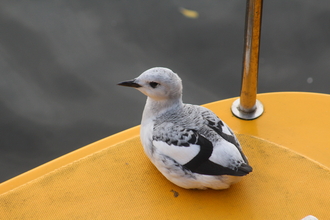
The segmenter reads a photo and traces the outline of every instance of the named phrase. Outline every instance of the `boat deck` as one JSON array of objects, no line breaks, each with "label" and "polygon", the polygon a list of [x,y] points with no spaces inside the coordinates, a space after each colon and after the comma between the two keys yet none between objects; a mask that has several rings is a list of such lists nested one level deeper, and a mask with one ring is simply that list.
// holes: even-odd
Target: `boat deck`
[{"label": "boat deck", "polygon": [[139,126],[132,128],[99,141],[66,155],[1,184],[0,189],[0,212],[4,219],[201,219],[300,219],[308,215],[313,215],[320,219],[327,219],[329,215],[330,199],[330,137],[329,133],[330,115],[330,95],[307,93],[270,93],[257,95],[265,107],[265,112],[260,118],[251,121],[241,120],[233,116],[230,110],[231,105],[235,99],[229,99],[204,105],[210,108],[234,130],[254,170],[240,182],[225,190],[188,190],[175,186],[160,174],[144,154],[139,138]]}]

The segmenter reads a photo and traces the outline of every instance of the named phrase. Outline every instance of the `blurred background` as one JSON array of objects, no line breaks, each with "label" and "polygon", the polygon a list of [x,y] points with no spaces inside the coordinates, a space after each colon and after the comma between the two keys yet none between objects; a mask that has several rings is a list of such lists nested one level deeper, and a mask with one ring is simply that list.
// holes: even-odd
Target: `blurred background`
[{"label": "blurred background", "polygon": [[[69,152],[118,132],[139,124],[146,99],[144,95],[132,89],[116,86],[117,82],[134,78],[147,69],[157,66],[169,67],[183,78],[184,93],[184,103],[201,104],[238,96],[240,92],[246,1],[178,0],[161,1],[149,0],[138,1],[74,0],[63,0],[23,1],[1,0],[0,5],[0,182],[4,181]],[[307,0],[275,1],[265,0],[264,4],[261,43],[259,79],[259,93],[283,91],[300,91],[330,93],[330,4],[328,0],[311,1]]]}]

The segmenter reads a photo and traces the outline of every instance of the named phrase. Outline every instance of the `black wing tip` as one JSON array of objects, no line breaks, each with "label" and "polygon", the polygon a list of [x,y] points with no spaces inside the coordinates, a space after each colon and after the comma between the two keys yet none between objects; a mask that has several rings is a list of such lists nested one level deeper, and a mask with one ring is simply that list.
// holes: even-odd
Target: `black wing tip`
[{"label": "black wing tip", "polygon": [[205,162],[195,167],[196,166],[190,166],[193,165],[188,162],[188,163],[184,165],[183,166],[194,173],[216,176],[221,175],[240,176],[244,176],[250,173],[253,169],[250,165],[246,164],[243,164],[235,170],[227,167],[224,167],[209,160]]},{"label": "black wing tip", "polygon": [[246,164],[242,164],[238,169],[237,174],[239,176],[244,176],[248,174],[253,171],[253,169],[250,165]]}]

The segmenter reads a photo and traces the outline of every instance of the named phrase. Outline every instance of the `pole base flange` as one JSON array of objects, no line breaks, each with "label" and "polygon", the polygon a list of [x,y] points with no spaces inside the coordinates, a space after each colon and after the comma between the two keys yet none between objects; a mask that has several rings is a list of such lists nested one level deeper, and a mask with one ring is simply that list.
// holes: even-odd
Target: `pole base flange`
[{"label": "pole base flange", "polygon": [[231,110],[233,114],[237,117],[241,119],[247,120],[251,120],[255,119],[259,117],[263,114],[264,110],[264,108],[262,104],[259,100],[256,100],[255,109],[254,111],[250,112],[246,112],[241,110],[240,101],[240,99],[238,99],[234,101],[231,107]]}]

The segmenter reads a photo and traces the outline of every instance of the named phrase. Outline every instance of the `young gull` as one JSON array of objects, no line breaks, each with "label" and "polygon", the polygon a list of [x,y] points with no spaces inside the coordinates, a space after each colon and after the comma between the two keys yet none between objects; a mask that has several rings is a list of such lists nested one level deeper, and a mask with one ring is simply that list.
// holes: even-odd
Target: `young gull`
[{"label": "young gull", "polygon": [[135,88],[147,96],[146,104],[144,109],[141,123],[140,138],[146,154],[159,171],[170,181],[179,186],[188,189],[226,189],[232,184],[237,182],[244,176],[251,172],[252,168],[249,164],[236,137],[230,128],[211,111],[205,107],[182,103],[182,83],[180,77],[170,69],[161,67],[156,67],[145,71],[138,77],[132,80],[122,82],[117,85]]}]

